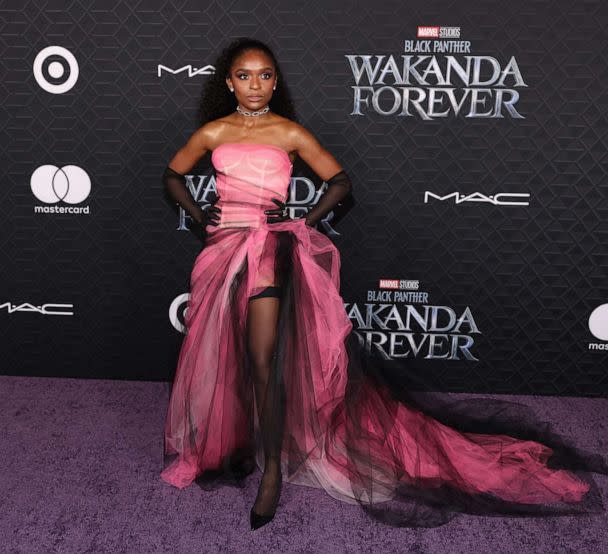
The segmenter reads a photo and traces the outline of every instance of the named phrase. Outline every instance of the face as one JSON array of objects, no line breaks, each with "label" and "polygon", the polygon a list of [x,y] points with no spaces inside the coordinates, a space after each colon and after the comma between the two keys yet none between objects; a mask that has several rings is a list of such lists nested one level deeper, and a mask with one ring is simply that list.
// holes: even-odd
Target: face
[{"label": "face", "polygon": [[269,103],[276,81],[276,72],[271,60],[264,52],[257,50],[249,50],[244,52],[235,59],[226,82],[229,89],[234,89],[235,98],[243,108],[254,111],[262,108]]}]

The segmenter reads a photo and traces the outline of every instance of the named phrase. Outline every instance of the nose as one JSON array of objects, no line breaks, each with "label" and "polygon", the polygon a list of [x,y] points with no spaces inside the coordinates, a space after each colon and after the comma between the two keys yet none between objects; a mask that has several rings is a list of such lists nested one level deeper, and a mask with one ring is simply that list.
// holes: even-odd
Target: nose
[{"label": "nose", "polygon": [[258,77],[255,77],[250,80],[250,88],[255,89],[256,89],[260,88],[260,84],[259,79]]}]

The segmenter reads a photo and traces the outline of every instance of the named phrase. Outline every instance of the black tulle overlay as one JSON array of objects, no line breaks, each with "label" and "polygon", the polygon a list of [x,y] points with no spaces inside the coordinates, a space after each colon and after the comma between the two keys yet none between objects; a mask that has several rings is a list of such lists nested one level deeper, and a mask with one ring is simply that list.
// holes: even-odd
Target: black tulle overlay
[{"label": "black tulle overlay", "polygon": [[[319,488],[341,501],[360,505],[369,515],[390,525],[424,527],[441,525],[460,513],[488,516],[545,516],[593,514],[605,509],[592,473],[608,474],[606,458],[575,446],[523,404],[489,399],[454,400],[452,394],[436,392],[420,373],[400,363],[398,383],[388,381],[395,368],[378,352],[365,349],[344,308],[340,290],[340,254],[330,239],[302,219],[267,223],[264,211],[277,207],[273,198],[285,203],[292,165],[286,151],[274,145],[227,143],[213,151],[221,213],[218,227],[208,226],[207,244],[195,260],[185,321],[187,333],[181,348],[166,419],[164,438],[165,466],[160,477],[180,489],[195,481],[205,488],[228,482],[239,484],[257,465],[271,481]],[[271,325],[252,323],[248,317],[272,304],[277,309]],[[257,497],[256,505],[271,513],[275,504]],[[262,352],[277,335],[271,358]],[[263,299],[270,289],[279,297]]]},{"label": "black tulle overlay", "polygon": [[[199,338],[215,339],[227,350],[215,358],[219,370],[203,386],[224,409],[219,416],[192,421],[185,441],[192,441],[188,448],[172,449],[174,428],[169,424],[165,479],[178,487],[194,480],[205,489],[226,482],[237,483],[251,471],[253,459],[263,469],[265,452],[279,450],[284,482],[318,487],[344,502],[357,503],[371,516],[393,526],[438,526],[463,513],[491,516],[546,516],[602,513],[603,502],[591,473],[608,473],[608,466],[603,456],[586,452],[557,434],[529,408],[518,403],[484,398],[456,400],[448,393],[427,392],[423,378],[400,367],[403,379],[419,389],[397,388],[385,381],[392,364],[377,352],[365,350],[357,332],[347,326],[320,329],[316,326],[327,316],[333,322],[344,305],[336,292],[336,250],[328,247],[329,238],[297,221],[275,225],[261,243],[260,260],[273,259],[275,275],[281,275],[281,287],[272,289],[280,298],[277,345],[262,412],[256,410],[249,359],[245,345],[247,298],[268,288],[256,285],[246,247],[248,232],[226,228],[210,238],[210,246],[232,242],[228,256],[229,273],[217,271],[217,281],[199,285],[194,271],[188,324],[193,328],[200,294],[208,300],[206,325],[201,318]],[[342,340],[329,365],[319,358],[324,351],[318,332],[333,333]],[[173,392],[173,409],[193,419],[198,415],[190,406],[196,386],[185,394]],[[188,454],[196,467],[183,479],[182,471]],[[203,343],[192,343],[190,350],[208,351]],[[334,339],[330,347],[335,349],[340,341]],[[204,275],[208,277],[213,268],[206,267]],[[319,275],[328,277],[320,284]]]}]

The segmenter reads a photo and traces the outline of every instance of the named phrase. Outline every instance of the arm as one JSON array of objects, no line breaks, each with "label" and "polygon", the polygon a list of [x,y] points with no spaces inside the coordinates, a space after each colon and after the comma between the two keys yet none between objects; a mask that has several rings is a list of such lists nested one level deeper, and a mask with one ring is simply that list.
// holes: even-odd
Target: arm
[{"label": "arm", "polygon": [[211,205],[206,212],[198,205],[186,185],[184,173],[188,172],[207,151],[207,130],[203,126],[192,135],[188,141],[175,155],[163,173],[162,181],[167,192],[187,213],[193,220],[204,227],[208,222],[217,226],[219,209]]},{"label": "arm", "polygon": [[333,208],[351,192],[352,184],[345,171],[331,154],[323,148],[314,136],[302,126],[297,125],[294,135],[295,148],[299,156],[327,183],[328,187],[317,203],[306,216],[306,225],[313,226],[323,219]]}]

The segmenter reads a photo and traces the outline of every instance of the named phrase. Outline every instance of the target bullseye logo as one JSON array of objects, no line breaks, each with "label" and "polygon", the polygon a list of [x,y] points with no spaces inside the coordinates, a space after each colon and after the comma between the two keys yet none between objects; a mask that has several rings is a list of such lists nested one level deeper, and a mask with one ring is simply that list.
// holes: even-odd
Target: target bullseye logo
[{"label": "target bullseye logo", "polygon": [[184,321],[188,307],[188,302],[190,298],[190,293],[183,293],[175,298],[172,302],[169,309],[169,318],[171,323],[175,329],[184,334],[186,334],[187,330]]},{"label": "target bullseye logo", "polygon": [[60,46],[49,46],[40,51],[36,57],[33,64],[33,70],[34,76],[39,86],[49,93],[56,94],[62,94],[68,91],[74,86],[77,81],[79,73],[79,67],[76,59],[70,51]]}]

